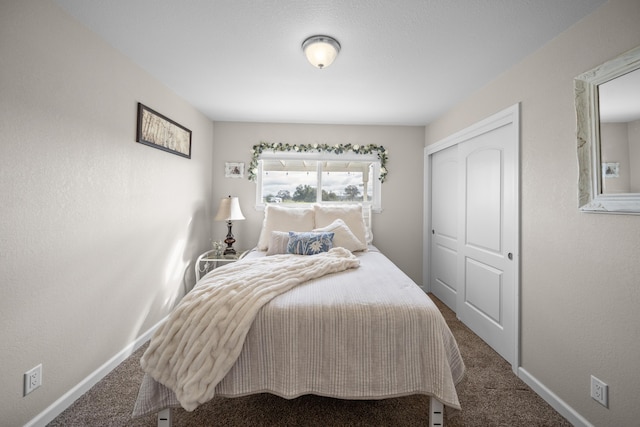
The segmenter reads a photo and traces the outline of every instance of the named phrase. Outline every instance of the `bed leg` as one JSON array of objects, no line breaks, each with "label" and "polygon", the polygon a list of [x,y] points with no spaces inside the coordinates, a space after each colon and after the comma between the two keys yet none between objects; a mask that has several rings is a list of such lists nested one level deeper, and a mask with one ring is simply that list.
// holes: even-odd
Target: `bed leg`
[{"label": "bed leg", "polygon": [[438,400],[434,397],[430,398],[429,423],[429,427],[440,427],[444,426],[444,405]]},{"label": "bed leg", "polygon": [[158,412],[157,417],[157,426],[160,427],[171,427],[172,425],[172,410],[170,407],[162,410]]}]

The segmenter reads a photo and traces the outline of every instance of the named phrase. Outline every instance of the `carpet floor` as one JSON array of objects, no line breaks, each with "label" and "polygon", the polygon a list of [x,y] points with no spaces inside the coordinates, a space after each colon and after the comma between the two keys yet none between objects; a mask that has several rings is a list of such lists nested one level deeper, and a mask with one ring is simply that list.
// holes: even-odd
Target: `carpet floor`
[{"label": "carpet floor", "polygon": [[[173,426],[323,426],[428,426],[429,397],[420,395],[372,401],[351,401],[327,398],[310,395],[288,400],[269,394],[260,394],[237,398],[216,398],[191,412],[175,408],[173,416]],[[443,314],[458,343],[467,369],[465,378],[456,386],[463,411],[445,409],[445,427],[503,426],[508,427],[570,427],[570,423],[559,414],[514,374],[507,362],[456,318],[455,313],[430,294]],[[138,362],[147,345],[145,344],[55,419],[47,426],[130,426],[134,427],[155,426],[157,422],[155,414],[131,420],[131,415],[143,373]]]}]

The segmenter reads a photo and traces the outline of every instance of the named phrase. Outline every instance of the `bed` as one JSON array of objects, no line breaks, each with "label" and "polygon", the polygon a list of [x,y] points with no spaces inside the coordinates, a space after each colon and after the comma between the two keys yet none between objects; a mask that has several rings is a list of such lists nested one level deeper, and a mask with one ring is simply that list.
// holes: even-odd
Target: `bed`
[{"label": "bed", "polygon": [[[360,207],[321,207],[317,205],[306,209],[267,208],[259,241],[255,249],[238,262],[221,267],[203,277],[154,336],[141,361],[145,374],[134,410],[133,417],[158,412],[158,426],[171,425],[171,408],[179,406],[191,410],[215,396],[233,397],[267,392],[289,399],[308,394],[345,399],[379,399],[417,394],[430,395],[429,419],[432,426],[443,425],[443,405],[461,410],[455,387],[463,377],[465,368],[455,340],[437,307],[419,287],[372,244],[371,230]],[[201,330],[215,321],[206,316],[232,317],[227,311],[234,312],[237,318],[230,320],[232,332],[226,333],[227,326],[204,339]],[[226,336],[234,343],[222,350],[212,348],[210,343]],[[191,322],[200,332],[179,337],[176,331]],[[234,309],[229,303],[216,307],[202,304],[220,304],[225,298],[234,299],[240,301]],[[230,288],[240,283],[253,284],[260,282],[254,290]],[[217,356],[210,358],[209,354],[224,354],[227,359],[223,364]],[[300,251],[321,251],[310,256],[302,255]],[[325,248],[316,241],[330,237]],[[207,321],[189,319],[195,313]],[[245,311],[247,320],[236,320]],[[175,361],[186,357],[181,366]],[[164,374],[172,368],[173,374]]]}]

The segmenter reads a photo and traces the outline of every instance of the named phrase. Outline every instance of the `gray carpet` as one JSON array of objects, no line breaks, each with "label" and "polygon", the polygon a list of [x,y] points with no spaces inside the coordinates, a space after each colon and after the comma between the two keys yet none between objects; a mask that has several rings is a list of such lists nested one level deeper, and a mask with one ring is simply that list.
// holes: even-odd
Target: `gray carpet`
[{"label": "gray carpet", "polygon": [[[382,426],[427,426],[429,398],[425,396],[413,396],[375,401],[348,401],[312,396],[288,400],[267,394],[262,394],[238,398],[216,398],[190,413],[180,409],[174,410],[174,426]],[[445,427],[497,426],[558,427],[571,425],[519,379],[513,373],[509,364],[458,320],[454,313],[430,294],[442,312],[458,343],[467,368],[466,376],[457,388],[463,411],[445,410]],[[52,426],[156,426],[156,415],[131,420],[130,416],[143,374],[138,363],[146,344],[48,425]]]}]

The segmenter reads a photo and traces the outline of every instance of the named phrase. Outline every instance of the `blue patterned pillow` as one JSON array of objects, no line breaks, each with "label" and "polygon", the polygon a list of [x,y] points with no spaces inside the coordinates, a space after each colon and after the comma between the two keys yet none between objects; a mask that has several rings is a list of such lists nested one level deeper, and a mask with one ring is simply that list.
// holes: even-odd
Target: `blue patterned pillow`
[{"label": "blue patterned pillow", "polygon": [[334,232],[295,232],[289,231],[289,241],[287,247],[287,253],[291,254],[306,255],[312,255],[329,251],[333,246],[333,242]]}]

